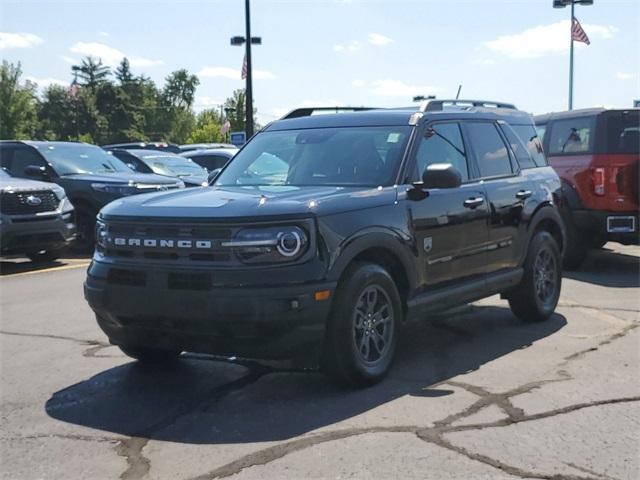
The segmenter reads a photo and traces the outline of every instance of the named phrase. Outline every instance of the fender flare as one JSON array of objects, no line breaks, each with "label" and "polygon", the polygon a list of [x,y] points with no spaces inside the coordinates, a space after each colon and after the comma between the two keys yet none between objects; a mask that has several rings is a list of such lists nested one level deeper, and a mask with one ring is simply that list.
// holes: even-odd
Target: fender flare
[{"label": "fender flare", "polygon": [[371,249],[383,249],[395,258],[403,268],[410,291],[414,289],[418,282],[419,275],[418,264],[415,257],[410,254],[413,249],[409,238],[404,239],[400,234],[386,228],[362,229],[341,243],[335,260],[330,267],[328,277],[331,281],[338,281],[351,262],[360,254]]},{"label": "fender flare", "polygon": [[564,219],[558,209],[551,204],[546,203],[539,206],[532,216],[528,230],[527,247],[523,253],[523,258],[521,259],[523,262],[527,254],[532,238],[538,227],[543,221],[550,221],[554,223],[558,226],[562,240],[562,245],[559,245],[562,254],[563,256],[567,245],[567,233]]}]

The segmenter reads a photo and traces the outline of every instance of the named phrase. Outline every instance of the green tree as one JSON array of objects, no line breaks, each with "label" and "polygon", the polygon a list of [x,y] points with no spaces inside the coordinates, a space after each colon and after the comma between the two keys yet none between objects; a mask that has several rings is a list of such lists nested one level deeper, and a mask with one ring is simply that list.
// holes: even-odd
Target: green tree
[{"label": "green tree", "polygon": [[166,79],[163,92],[166,103],[175,108],[184,108],[188,109],[192,106],[195,96],[196,89],[200,82],[197,76],[189,74],[186,69],[180,69],[170,74]]},{"label": "green tree", "polygon": [[20,62],[16,65],[3,61],[0,71],[0,139],[21,139],[32,138],[37,128],[35,84],[28,82],[21,84],[20,79],[22,72]]},{"label": "green tree", "polygon": [[191,133],[187,140],[187,143],[205,143],[224,142],[224,136],[220,131],[223,120],[220,115],[219,110],[215,109],[207,109],[200,112],[196,117],[195,124],[195,128]]},{"label": "green tree", "polygon": [[117,68],[114,73],[115,77],[119,81],[121,86],[125,86],[125,85],[129,84],[135,80],[135,78],[131,71],[129,61],[125,56],[122,60]]},{"label": "green tree", "polygon": [[102,60],[98,58],[97,61],[92,57],[88,56],[82,60],[80,65],[72,65],[72,71],[75,77],[79,80],[78,84],[86,86],[93,90],[100,84],[106,82],[111,72],[108,66],[103,65]]},{"label": "green tree", "polygon": [[50,140],[75,140],[78,134],[76,123],[78,111],[76,102],[69,92],[67,88],[59,85],[50,85],[43,93],[38,114],[40,125],[38,131],[38,137]]}]

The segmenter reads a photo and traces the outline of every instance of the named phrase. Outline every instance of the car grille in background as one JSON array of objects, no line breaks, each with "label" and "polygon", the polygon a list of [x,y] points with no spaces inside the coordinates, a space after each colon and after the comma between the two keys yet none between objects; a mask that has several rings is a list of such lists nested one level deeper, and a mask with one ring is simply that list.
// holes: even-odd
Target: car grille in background
[{"label": "car grille in background", "polygon": [[[3,192],[0,196],[0,210],[3,214],[12,215],[24,215],[47,212],[57,211],[60,201],[53,191],[32,191],[30,192]],[[41,201],[34,205],[29,203],[30,196]],[[36,199],[33,203],[37,203]]]}]

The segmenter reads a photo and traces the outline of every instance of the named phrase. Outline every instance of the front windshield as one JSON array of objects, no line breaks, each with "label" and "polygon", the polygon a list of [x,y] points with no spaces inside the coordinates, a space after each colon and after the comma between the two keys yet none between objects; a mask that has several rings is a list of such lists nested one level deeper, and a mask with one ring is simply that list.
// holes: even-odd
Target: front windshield
[{"label": "front windshield", "polygon": [[95,146],[78,144],[79,145],[46,145],[38,148],[40,152],[52,166],[57,173],[62,176],[87,173],[98,174],[106,174],[120,172],[132,172],[123,162],[114,157],[101,148]]},{"label": "front windshield", "polygon": [[190,176],[206,176],[207,174],[204,168],[201,167],[190,159],[178,156],[159,155],[157,156],[146,156],[142,158],[142,161],[152,169],[154,173],[169,176],[183,177]]},{"label": "front windshield", "polygon": [[349,127],[278,131],[267,131],[259,134],[236,155],[217,180],[215,185],[224,186],[250,185],[255,186],[298,186],[319,185],[342,186],[386,186],[393,185],[412,127],[408,126],[385,126],[381,127]]}]

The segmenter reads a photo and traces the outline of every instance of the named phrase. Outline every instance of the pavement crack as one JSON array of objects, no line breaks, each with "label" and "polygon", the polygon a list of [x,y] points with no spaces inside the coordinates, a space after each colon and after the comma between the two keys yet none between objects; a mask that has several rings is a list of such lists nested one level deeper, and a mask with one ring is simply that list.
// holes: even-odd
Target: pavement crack
[{"label": "pavement crack", "polygon": [[127,463],[127,469],[120,475],[120,479],[125,480],[133,480],[140,479],[147,475],[150,469],[150,460],[143,455],[142,451],[149,441],[148,438],[133,437],[119,441],[115,448],[117,454],[125,458]]},{"label": "pavement crack", "polygon": [[4,441],[36,440],[52,438],[73,440],[91,442],[107,442],[114,443],[120,441],[120,438],[116,437],[99,436],[95,436],[75,434],[34,434],[32,435],[21,436],[3,437],[0,439]]},{"label": "pavement crack", "polygon": [[614,477],[611,477],[611,476],[599,473],[587,468],[583,467],[582,467],[571,462],[564,462],[565,464],[566,465],[570,467],[583,472],[583,473],[587,473],[594,476],[594,477],[605,480],[618,480]]},{"label": "pavement crack", "polygon": [[73,337],[64,336],[49,334],[43,334],[23,332],[15,332],[0,330],[0,334],[15,336],[38,338],[45,338],[59,340],[71,341],[83,345],[96,346],[107,347],[111,344],[97,340],[80,339]]}]

